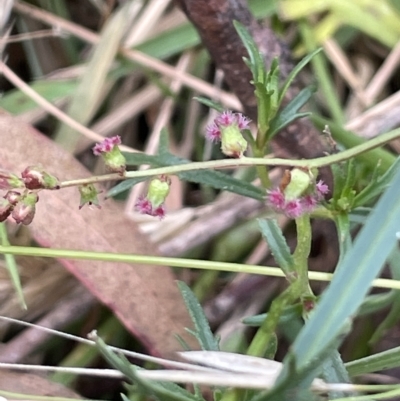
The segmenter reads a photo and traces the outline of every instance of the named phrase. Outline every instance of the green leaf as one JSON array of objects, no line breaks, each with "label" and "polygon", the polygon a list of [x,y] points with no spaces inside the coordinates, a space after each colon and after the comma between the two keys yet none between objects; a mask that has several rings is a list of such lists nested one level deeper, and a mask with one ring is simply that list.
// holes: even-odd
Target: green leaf
[{"label": "green leaf", "polygon": [[[365,205],[383,192],[390,183],[394,175],[398,169],[400,164],[400,157],[398,157],[391,167],[387,171],[384,175],[379,178],[375,180],[371,178],[370,184],[366,186],[363,190],[358,193],[354,199],[354,207],[364,206]],[[377,166],[374,171],[377,172],[379,166]]]},{"label": "green leaf", "polygon": [[233,21],[233,24],[244,45],[246,48],[250,58],[250,68],[253,75],[254,83],[265,83],[265,66],[263,58],[254,40],[245,27],[241,23],[237,21]]},{"label": "green leaf", "polygon": [[129,166],[151,165],[159,166],[160,163],[158,161],[158,156],[153,155],[149,155],[145,153],[122,152],[126,160],[126,165]]},{"label": "green leaf", "polygon": [[319,48],[314,51],[303,58],[293,69],[286,80],[280,92],[279,103],[280,105],[288,89],[295,78],[298,74],[310,61],[315,55],[322,51],[322,48]]},{"label": "green leaf", "polygon": [[195,328],[194,334],[203,350],[215,351],[219,351],[219,345],[210,328],[209,324],[201,306],[198,301],[194,294],[188,286],[183,282],[179,281],[178,286],[181,293],[186,306],[188,310],[192,320]]},{"label": "green leaf", "polygon": [[152,381],[140,378],[135,372],[141,368],[131,364],[123,355],[118,355],[107,346],[101,338],[97,337],[95,339],[96,345],[103,356],[110,365],[117,369],[138,386],[139,390],[146,395],[152,396],[159,400],[178,401],[199,401],[198,398],[183,388],[173,383]]},{"label": "green leaf", "polygon": [[195,97],[192,99],[196,100],[202,104],[221,113],[226,109],[219,103],[215,102],[210,99],[203,97]]},{"label": "green leaf", "polygon": [[[18,269],[16,261],[14,256],[9,254],[5,254],[4,256],[7,269],[9,273],[12,284],[17,294],[20,304],[23,309],[27,310],[27,306],[25,301]],[[8,239],[6,227],[4,223],[0,223],[0,241],[3,246],[9,246],[10,244]]]},{"label": "green leaf", "polygon": [[360,359],[346,363],[345,366],[350,376],[356,376],[388,369],[396,368],[400,366],[400,347],[395,347],[395,348]]},{"label": "green leaf", "polygon": [[291,254],[285,238],[276,220],[264,220],[258,219],[258,221],[262,234],[264,238],[268,244],[275,259],[279,266],[288,278],[295,270],[294,267],[294,262],[293,258]]},{"label": "green leaf", "polygon": [[316,86],[310,86],[301,90],[289,103],[270,123],[270,128],[269,137],[270,139],[281,130],[291,123],[297,119],[305,117],[312,114],[309,112],[298,112],[311,97],[316,90]]},{"label": "green leaf", "polygon": [[135,185],[148,179],[148,177],[137,177],[139,178],[134,178],[125,180],[121,182],[112,188],[108,191],[106,197],[108,198],[117,196],[117,195],[126,191],[130,189]]},{"label": "green leaf", "polygon": [[396,234],[399,230],[400,212],[400,170],[399,168],[389,187],[379,201],[356,239],[352,248],[345,256],[340,264],[339,268],[327,290],[323,294],[318,305],[293,345],[293,352],[299,369],[305,368],[312,360],[320,355],[338,336],[349,318],[353,316],[363,301],[373,281],[379,273],[386,259],[393,249],[397,241]]}]

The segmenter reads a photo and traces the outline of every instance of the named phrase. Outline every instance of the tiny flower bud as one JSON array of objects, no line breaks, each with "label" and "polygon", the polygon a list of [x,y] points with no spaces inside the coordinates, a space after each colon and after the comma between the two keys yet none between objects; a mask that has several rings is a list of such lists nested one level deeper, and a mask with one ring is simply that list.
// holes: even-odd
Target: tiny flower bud
[{"label": "tiny flower bud", "polygon": [[14,205],[8,200],[4,198],[0,198],[0,222],[2,222],[6,220],[11,213],[14,207]]},{"label": "tiny flower bud", "polygon": [[309,187],[312,182],[312,178],[309,173],[295,167],[290,173],[290,181],[284,189],[283,191],[287,200],[295,199],[299,197],[305,193]]},{"label": "tiny flower bud", "polygon": [[165,200],[169,193],[170,189],[170,178],[166,176],[162,176],[154,179],[150,182],[148,189],[147,197],[142,197],[136,202],[135,207],[139,213],[157,217],[161,219],[165,216],[165,208],[164,204]]},{"label": "tiny flower bud", "polygon": [[160,178],[156,178],[151,181],[148,189],[147,198],[151,203],[153,210],[162,204],[163,204],[170,191],[170,179],[166,176],[161,176]]},{"label": "tiny flower bud", "polygon": [[208,140],[215,142],[221,141],[221,150],[226,156],[240,158],[247,148],[247,143],[242,134],[242,130],[248,129],[250,121],[248,118],[239,113],[234,113],[231,111],[225,111],[220,114],[214,119],[213,123],[207,126],[205,135]]},{"label": "tiny flower bud", "polygon": [[0,170],[0,189],[8,190],[10,189],[19,188],[23,188],[24,186],[24,182],[16,175],[9,172],[5,170]]},{"label": "tiny flower bud", "polygon": [[101,207],[99,204],[98,198],[97,196],[99,193],[93,184],[85,184],[80,186],[79,185],[80,198],[80,202],[79,209],[81,209],[86,203],[90,206],[94,205],[95,206],[100,209]]},{"label": "tiny flower bud", "polygon": [[17,204],[14,208],[12,212],[12,216],[18,225],[19,224],[29,225],[32,221],[34,217],[35,213],[36,206],[35,206],[39,198],[37,194],[33,192],[29,192],[21,196]]},{"label": "tiny flower bud", "polygon": [[221,128],[221,150],[226,156],[231,157],[238,158],[242,157],[244,152],[247,148],[248,145],[247,142],[242,135],[240,130],[236,124],[229,126]]},{"label": "tiny flower bud", "polygon": [[119,148],[118,145],[121,144],[121,139],[118,135],[110,138],[105,138],[101,143],[97,144],[93,147],[93,152],[96,156],[101,155],[107,167],[110,171],[120,173],[118,174],[123,175],[126,169],[126,161]]},{"label": "tiny flower bud", "polygon": [[40,164],[36,166],[30,166],[25,169],[21,174],[21,175],[26,187],[31,190],[40,189],[59,189],[59,183],[58,179],[54,176],[46,172]]},{"label": "tiny flower bud", "polygon": [[314,174],[298,169],[294,169],[291,171],[286,171],[282,179],[280,187],[272,190],[267,191],[267,196],[268,202],[272,208],[279,212],[283,213],[290,218],[297,218],[304,214],[313,212],[318,205],[323,199],[325,194],[329,191],[328,186],[321,181],[315,184]]},{"label": "tiny flower bud", "polygon": [[6,199],[14,206],[18,203],[21,197],[21,195],[19,192],[15,191],[8,191],[4,197]]}]

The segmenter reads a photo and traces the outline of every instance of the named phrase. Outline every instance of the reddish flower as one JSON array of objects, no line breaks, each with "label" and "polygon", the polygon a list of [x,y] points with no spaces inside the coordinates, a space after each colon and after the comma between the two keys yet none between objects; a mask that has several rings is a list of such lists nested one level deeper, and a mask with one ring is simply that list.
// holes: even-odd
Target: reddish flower
[{"label": "reddish flower", "polygon": [[219,142],[221,139],[221,132],[217,125],[214,122],[206,127],[206,135],[205,133],[206,139],[207,139],[212,142]]},{"label": "reddish flower", "polygon": [[221,142],[221,151],[226,155],[230,157],[241,157],[247,148],[247,143],[242,134],[242,130],[248,129],[250,121],[248,118],[239,113],[235,113],[229,110],[218,115],[211,124],[207,126],[205,135],[207,139],[213,142]]},{"label": "reddish flower", "polygon": [[39,198],[37,194],[33,192],[28,192],[28,193],[21,195],[20,199],[14,208],[12,212],[12,216],[18,225],[19,224],[29,225],[32,221],[34,217],[36,209],[36,203],[38,202]]},{"label": "reddish flower", "polygon": [[101,155],[103,159],[108,170],[114,172],[124,175],[126,168],[126,161],[118,146],[121,144],[121,140],[120,136],[116,136],[109,138],[105,138],[101,143],[97,144],[93,147],[93,153],[97,156]]},{"label": "reddish flower", "polygon": [[25,169],[21,174],[23,180],[26,187],[31,190],[40,189],[59,189],[59,182],[57,178],[47,173],[41,165],[35,166],[30,166]]},{"label": "reddish flower", "polygon": [[306,213],[311,213],[323,199],[323,195],[329,191],[328,186],[321,181],[317,183],[311,183],[309,187],[305,189],[305,193],[300,192],[296,197],[288,196],[284,189],[279,188],[267,191],[267,202],[273,209],[286,215],[291,218],[296,218]]},{"label": "reddish flower", "polygon": [[121,144],[121,140],[120,136],[117,135],[117,136],[106,138],[101,142],[97,144],[93,147],[93,151],[94,155],[98,156],[102,154],[102,153],[106,153],[112,151],[113,147],[118,145]]},{"label": "reddish flower", "polygon": [[152,180],[149,185],[148,192],[146,197],[140,197],[136,203],[135,208],[139,213],[148,215],[161,218],[160,219],[164,218],[166,213],[165,209],[164,202],[169,193],[170,187],[170,180],[168,176],[163,175],[158,178]]}]

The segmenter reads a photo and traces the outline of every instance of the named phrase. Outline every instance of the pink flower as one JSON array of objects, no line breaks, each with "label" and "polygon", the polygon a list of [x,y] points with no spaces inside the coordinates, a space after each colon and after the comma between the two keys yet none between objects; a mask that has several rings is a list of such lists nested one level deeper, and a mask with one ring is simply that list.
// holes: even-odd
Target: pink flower
[{"label": "pink flower", "polygon": [[248,129],[250,124],[251,120],[242,114],[241,113],[237,113],[237,123],[240,130]]},{"label": "pink flower", "polygon": [[101,143],[97,144],[93,147],[93,153],[97,156],[101,155],[105,163],[106,167],[109,171],[115,172],[123,176],[125,174],[126,166],[126,160],[124,156],[121,152],[118,146],[121,144],[121,140],[120,136],[116,136],[109,138],[105,138]]},{"label": "pink flower", "polygon": [[150,200],[146,197],[142,197],[140,198],[139,198],[135,205],[135,208],[139,213],[149,215],[154,217],[158,217],[161,219],[165,217],[166,212],[164,204],[161,205],[154,208]]},{"label": "pink flower", "polygon": [[238,123],[237,122],[237,114],[229,110],[227,110],[218,115],[215,119],[215,124],[217,124],[219,126],[227,126]]},{"label": "pink flower", "polygon": [[210,125],[207,126],[205,135],[207,139],[213,142],[221,142],[221,150],[226,156],[238,158],[242,157],[248,146],[247,142],[243,136],[242,130],[247,129],[249,126],[250,120],[240,113],[235,113],[229,110],[227,110],[219,114]]},{"label": "pink flower", "polygon": [[325,194],[326,195],[329,191],[329,188],[327,184],[326,184],[321,180],[317,182],[316,185],[317,196],[321,199],[323,199]]},{"label": "pink flower", "polygon": [[288,202],[286,204],[284,208],[284,211],[287,216],[291,218],[296,218],[302,215],[305,211],[302,204],[301,199],[296,199]]},{"label": "pink flower", "polygon": [[103,153],[111,152],[113,150],[114,146],[121,144],[121,140],[120,136],[117,135],[117,136],[106,138],[101,142],[97,144],[93,147],[93,151],[94,155],[98,156],[102,154]]},{"label": "pink flower", "polygon": [[219,142],[221,139],[221,132],[215,122],[211,124],[209,124],[206,128],[206,135],[205,133],[206,138],[212,142]]},{"label": "pink flower", "polygon": [[323,199],[323,194],[329,192],[328,186],[321,181],[316,184],[312,184],[310,188],[307,189],[306,193],[295,198],[291,198],[287,199],[284,190],[278,188],[267,191],[267,202],[275,211],[280,212],[291,218],[297,218],[304,214],[313,212],[318,205]]},{"label": "pink flower", "polygon": [[318,199],[317,196],[310,195],[306,195],[301,199],[303,207],[305,212],[311,212],[314,210],[318,203]]},{"label": "pink flower", "polygon": [[136,203],[135,208],[139,213],[157,217],[161,219],[165,217],[166,212],[164,202],[169,193],[170,189],[171,182],[169,177],[165,175],[161,175],[160,177],[152,179],[149,185],[148,191],[146,197],[140,197]]},{"label": "pink flower", "polygon": [[285,208],[286,200],[285,202],[285,197],[282,191],[278,188],[268,191],[268,200],[271,205],[272,206],[276,209],[278,210],[282,210]]}]

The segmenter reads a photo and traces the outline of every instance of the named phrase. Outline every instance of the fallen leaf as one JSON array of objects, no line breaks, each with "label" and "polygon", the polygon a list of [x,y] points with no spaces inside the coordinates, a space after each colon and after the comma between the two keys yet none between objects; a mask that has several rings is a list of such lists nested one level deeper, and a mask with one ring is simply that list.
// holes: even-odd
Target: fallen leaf
[{"label": "fallen leaf", "polygon": [[[13,392],[23,394],[39,396],[67,397],[70,398],[81,398],[78,394],[58,383],[52,382],[43,377],[38,376],[34,374],[15,372],[4,370],[2,370],[0,376],[0,387],[1,391]],[[29,399],[29,397],[25,397],[21,399]]]},{"label": "fallen leaf", "polygon": [[[152,354],[173,358],[180,348],[174,334],[182,335],[190,344],[194,343],[183,328],[191,326],[190,319],[184,306],[170,269],[166,267],[159,267],[107,262],[62,260],[63,265],[81,281],[99,300],[110,308],[130,332],[139,338]],[[30,226],[35,239],[41,246],[54,248],[136,254],[155,255],[156,251],[144,235],[140,233],[135,223],[127,220],[122,213],[122,207],[112,200],[102,202],[101,209],[85,207],[78,211],[79,196],[77,188],[66,188],[59,191],[41,191],[34,221]],[[27,166],[41,163],[49,173],[55,175],[61,180],[67,180],[87,177],[91,175],[75,158],[30,126],[9,115],[0,114],[0,167],[20,174]]]}]

